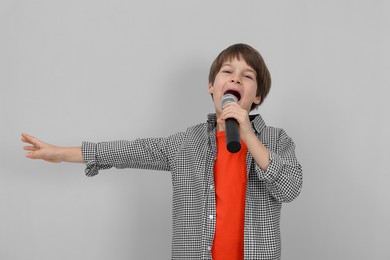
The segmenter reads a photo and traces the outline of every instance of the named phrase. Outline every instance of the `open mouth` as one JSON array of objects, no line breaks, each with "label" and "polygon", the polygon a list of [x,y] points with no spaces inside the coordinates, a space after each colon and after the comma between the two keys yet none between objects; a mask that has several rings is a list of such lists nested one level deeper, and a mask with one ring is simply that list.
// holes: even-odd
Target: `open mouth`
[{"label": "open mouth", "polygon": [[238,91],[232,90],[227,90],[224,94],[224,95],[229,94],[231,94],[235,96],[235,98],[236,96],[239,102],[241,98],[241,97],[240,93]]}]

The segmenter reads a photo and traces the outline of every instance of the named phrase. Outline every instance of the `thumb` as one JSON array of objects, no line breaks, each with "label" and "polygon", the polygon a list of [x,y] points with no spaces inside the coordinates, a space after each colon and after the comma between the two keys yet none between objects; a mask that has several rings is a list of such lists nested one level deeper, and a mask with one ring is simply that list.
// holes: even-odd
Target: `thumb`
[{"label": "thumb", "polygon": [[42,152],[40,150],[36,150],[36,151],[27,152],[25,155],[26,158],[33,159],[43,159]]}]

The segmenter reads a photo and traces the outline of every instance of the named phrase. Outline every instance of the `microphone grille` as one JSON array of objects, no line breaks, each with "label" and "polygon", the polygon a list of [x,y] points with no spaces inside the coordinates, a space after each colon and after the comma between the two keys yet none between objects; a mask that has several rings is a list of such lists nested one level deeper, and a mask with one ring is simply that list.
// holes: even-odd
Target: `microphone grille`
[{"label": "microphone grille", "polygon": [[233,102],[237,103],[238,102],[238,98],[234,95],[229,93],[227,94],[225,94],[222,98],[221,105],[222,109],[226,104]]}]

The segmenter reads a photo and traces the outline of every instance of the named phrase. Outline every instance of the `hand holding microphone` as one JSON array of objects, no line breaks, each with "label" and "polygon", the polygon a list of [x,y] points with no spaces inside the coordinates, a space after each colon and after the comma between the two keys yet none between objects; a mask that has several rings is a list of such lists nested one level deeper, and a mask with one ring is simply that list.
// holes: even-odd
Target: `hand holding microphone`
[{"label": "hand holding microphone", "polygon": [[[236,153],[236,152],[240,151],[241,147],[240,137],[239,126],[237,120],[233,118],[229,118],[225,120],[225,122],[226,142],[228,151],[232,153]],[[227,94],[226,94],[222,97],[221,106],[222,108],[229,103],[233,102],[237,103],[238,102],[238,98],[234,95],[230,93]]]}]

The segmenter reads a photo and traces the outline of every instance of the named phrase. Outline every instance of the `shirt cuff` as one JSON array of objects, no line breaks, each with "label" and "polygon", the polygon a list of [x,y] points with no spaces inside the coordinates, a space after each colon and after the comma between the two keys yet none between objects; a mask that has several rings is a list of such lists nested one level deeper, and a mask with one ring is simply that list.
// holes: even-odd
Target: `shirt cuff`
[{"label": "shirt cuff", "polygon": [[81,151],[82,149],[82,155],[85,162],[86,163],[86,167],[85,172],[86,176],[91,177],[97,175],[101,169],[107,169],[113,167],[110,165],[100,165],[97,159],[97,146],[99,146],[95,143],[87,142],[82,142]]}]

